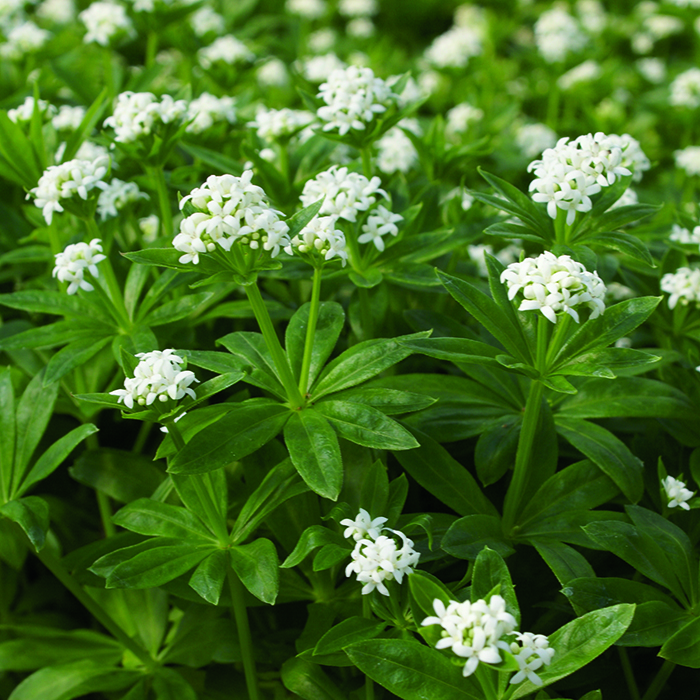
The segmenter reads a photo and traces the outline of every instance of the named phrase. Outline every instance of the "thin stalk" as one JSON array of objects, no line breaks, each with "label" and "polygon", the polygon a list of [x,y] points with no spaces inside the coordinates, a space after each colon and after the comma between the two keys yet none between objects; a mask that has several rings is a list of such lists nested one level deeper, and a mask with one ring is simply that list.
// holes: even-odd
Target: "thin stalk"
[{"label": "thin stalk", "polygon": [[676,665],[675,663],[668,660],[665,660],[661,668],[641,700],[655,700],[658,695],[665,685]]},{"label": "thin stalk", "polygon": [[555,242],[561,244],[565,243],[567,229],[566,224],[566,213],[562,210],[558,210],[557,215],[554,221],[555,235]]},{"label": "thin stalk", "polygon": [[244,597],[244,588],[233,568],[228,565],[227,573],[235,622],[238,634],[249,700],[260,700],[261,696],[259,689],[254,657],[252,639]]},{"label": "thin stalk", "polygon": [[555,331],[549,343],[545,360],[545,368],[550,366],[552,362],[556,357],[566,336],[566,333],[572,319],[568,314],[564,314],[559,320]]},{"label": "thin stalk", "polygon": [[152,66],[154,62],[158,46],[158,32],[151,30],[147,34],[147,41],[145,59],[145,67],[148,68]]},{"label": "thin stalk", "polygon": [[148,422],[144,421],[142,423],[133,448],[132,447],[132,452],[136,454],[140,454],[142,452],[152,427],[153,423]]},{"label": "thin stalk", "polygon": [[153,167],[147,167],[146,170],[152,181],[152,185],[156,191],[159,204],[159,208],[161,221],[161,228],[163,235],[172,238],[173,234],[173,225],[172,214],[162,166],[157,166]]},{"label": "thin stalk", "polygon": [[109,104],[111,104],[114,99],[116,94],[112,61],[112,53],[109,48],[105,48],[102,52],[103,58],[103,66],[105,85],[107,86],[108,92]]},{"label": "thin stalk", "polygon": [[622,647],[617,647],[621,663],[631,700],[640,700],[641,698],[634,674],[629,659],[626,648]]},{"label": "thin stalk", "polygon": [[371,146],[366,146],[361,149],[361,153],[363,172],[364,176],[368,179],[372,178],[371,151]]},{"label": "thin stalk", "polygon": [[289,157],[288,142],[279,143],[279,158],[280,170],[286,183],[291,186],[290,177],[290,170]]},{"label": "thin stalk", "polygon": [[107,630],[142,662],[146,668],[152,671],[157,667],[157,663],[146,650],[125,632],[73,578],[65,569],[61,563],[45,550],[34,553],[52,573],[100,623]]},{"label": "thin stalk", "polygon": [[[369,596],[362,595],[362,612],[365,619],[371,620],[372,616]],[[366,676],[365,693],[366,700],[374,700],[375,694],[374,683],[372,679]]]},{"label": "thin stalk", "polygon": [[307,395],[310,366],[312,358],[312,352],[320,305],[320,297],[322,274],[322,268],[319,266],[314,268],[310,306],[304,350],[299,383],[299,390],[303,398]]},{"label": "thin stalk", "polygon": [[559,114],[560,92],[556,81],[550,85],[548,96],[546,124],[556,132],[558,129],[558,118]]},{"label": "thin stalk", "polygon": [[258,286],[254,284],[245,286],[245,290],[266,343],[267,349],[271,354],[281,382],[285,389],[290,405],[293,409],[301,408],[304,404],[304,399],[295,381],[286,355],[281,346]]},{"label": "thin stalk", "polygon": [[367,340],[372,338],[374,334],[373,315],[369,290],[363,287],[359,287],[358,290],[361,314],[362,324],[364,332],[363,340]]},{"label": "thin stalk", "polygon": [[112,511],[109,497],[103,492],[96,489],[97,501],[103,527],[106,537],[109,538],[116,534],[116,528],[112,521]]}]

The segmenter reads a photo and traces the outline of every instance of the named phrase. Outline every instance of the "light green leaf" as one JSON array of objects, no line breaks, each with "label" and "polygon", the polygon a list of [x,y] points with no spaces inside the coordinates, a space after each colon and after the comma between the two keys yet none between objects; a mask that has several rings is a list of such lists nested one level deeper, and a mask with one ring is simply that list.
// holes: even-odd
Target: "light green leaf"
[{"label": "light green leaf", "polygon": [[227,569],[229,565],[227,553],[223,550],[219,550],[214,552],[201,562],[192,575],[189,581],[189,586],[194,590],[205,600],[213,605],[218,605],[226,575]]},{"label": "light green leaf", "polygon": [[273,605],[279,592],[279,562],[274,544],[266,538],[260,538],[248,544],[233,547],[229,550],[231,561],[231,565],[243,584],[252,595],[264,602]]},{"label": "light green leaf", "polygon": [[115,524],[137,533],[152,536],[170,537],[194,544],[198,544],[202,541],[216,542],[216,538],[204,527],[196,516],[185,508],[155,501],[149,498],[141,498],[127,505],[117,512],[112,518]]}]

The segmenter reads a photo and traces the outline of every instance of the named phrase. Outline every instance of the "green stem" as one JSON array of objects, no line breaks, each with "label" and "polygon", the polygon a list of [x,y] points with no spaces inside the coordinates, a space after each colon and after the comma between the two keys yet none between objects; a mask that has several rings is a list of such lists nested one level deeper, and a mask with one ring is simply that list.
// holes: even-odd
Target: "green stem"
[{"label": "green stem", "polygon": [[135,454],[139,454],[142,452],[152,427],[153,423],[148,422],[144,421],[141,426],[132,450]]},{"label": "green stem", "polygon": [[280,170],[288,186],[291,186],[290,177],[289,152],[288,147],[288,142],[279,143],[279,158]]},{"label": "green stem", "polygon": [[566,212],[558,209],[557,211],[557,215],[554,221],[555,237],[555,242],[559,244],[565,243],[566,233]]},{"label": "green stem", "polygon": [[260,695],[253,651],[253,647],[247,611],[244,598],[244,588],[233,568],[229,565],[227,569],[227,576],[229,583],[234,617],[240,645],[249,700],[260,700]]},{"label": "green stem", "polygon": [[373,338],[374,333],[373,316],[370,294],[368,289],[363,287],[359,287],[358,290],[362,323],[364,334],[363,340],[367,340]]},{"label": "green stem", "polygon": [[559,88],[556,81],[550,85],[548,96],[546,124],[555,131],[558,131],[558,120],[560,96]]},{"label": "green stem", "polygon": [[629,659],[626,648],[622,647],[617,647],[620,658],[621,664],[626,681],[631,700],[640,700],[641,697],[639,692],[634,674]]},{"label": "green stem", "polygon": [[364,176],[368,179],[372,178],[371,151],[371,146],[366,146],[361,149],[361,153],[363,172]]},{"label": "green stem", "polygon": [[245,286],[245,290],[265,340],[267,348],[271,355],[278,373],[281,382],[285,389],[291,408],[296,409],[301,408],[304,404],[304,400],[295,381],[286,355],[281,346],[272,322],[257,284],[257,283]]},{"label": "green stem", "polygon": [[148,68],[152,66],[154,62],[157,51],[158,43],[158,33],[152,30],[147,33],[147,41],[145,59],[145,67]]},{"label": "green stem", "polygon": [[45,550],[34,553],[52,573],[100,623],[107,630],[142,662],[149,671],[155,670],[157,664],[144,648],[128,635],[71,576],[65,569],[59,560],[55,558]]},{"label": "green stem", "polygon": [[[369,595],[362,595],[362,612],[364,618],[370,620],[373,618],[371,610]],[[366,700],[374,700],[375,696],[374,682],[368,676],[366,677],[365,694]]]},{"label": "green stem", "polygon": [[307,393],[310,367],[312,358],[312,352],[320,305],[320,297],[322,274],[322,268],[319,266],[314,268],[312,291],[305,343],[299,383],[299,390],[303,398]]},{"label": "green stem", "polygon": [[665,660],[661,668],[641,700],[655,700],[658,695],[665,685],[676,665],[675,663],[668,660]]},{"label": "green stem", "polygon": [[110,502],[108,496],[100,490],[96,490],[98,506],[104,531],[107,538],[112,537],[116,534],[116,528],[112,521],[112,511]]},{"label": "green stem", "polygon": [[109,104],[111,105],[116,95],[112,62],[112,53],[109,48],[105,48],[102,52],[103,56],[103,67],[105,84],[107,87]]},{"label": "green stem", "polygon": [[565,339],[568,328],[572,319],[569,314],[564,314],[559,320],[555,331],[549,343],[546,355],[544,369],[548,368],[555,359]]},{"label": "green stem", "polygon": [[536,358],[536,368],[541,373],[545,373],[546,369],[546,362],[549,333],[549,327],[551,322],[543,315],[539,315],[538,320]]},{"label": "green stem", "polygon": [[173,234],[173,224],[171,208],[162,166],[157,166],[153,167],[147,167],[146,171],[152,181],[152,185],[156,191],[159,204],[159,208],[161,221],[161,229],[165,237],[172,238]]}]

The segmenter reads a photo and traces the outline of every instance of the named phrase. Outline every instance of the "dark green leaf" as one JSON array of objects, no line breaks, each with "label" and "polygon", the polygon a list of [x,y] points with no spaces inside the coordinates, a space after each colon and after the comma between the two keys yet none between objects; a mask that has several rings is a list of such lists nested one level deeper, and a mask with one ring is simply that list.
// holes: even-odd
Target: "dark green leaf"
[{"label": "dark green leaf", "polygon": [[[435,403],[436,399],[420,394],[396,390],[383,387],[375,387],[371,385],[365,385],[340,392],[333,397],[338,400],[368,405],[379,410],[386,415],[394,415],[421,410]],[[412,375],[401,375],[408,378]]]},{"label": "dark green leaf", "polygon": [[285,688],[304,700],[347,700],[346,696],[324,672],[318,665],[305,659],[292,657],[285,662],[281,669],[281,677]]},{"label": "dark green leaf", "polygon": [[489,515],[470,515],[456,520],[444,536],[441,545],[444,550],[451,555],[461,559],[475,560],[484,547],[488,547],[503,557],[510,556],[515,551],[503,535],[500,518]]},{"label": "dark green leaf", "polygon": [[520,610],[511,577],[503,558],[495,551],[486,546],[480,552],[475,561],[472,576],[471,598],[472,602],[481,599],[485,599],[494,588],[499,587],[498,594],[504,598],[507,610],[515,617],[519,625],[520,621]]},{"label": "dark green leaf", "polygon": [[316,645],[313,651],[313,656],[339,652],[351,644],[375,638],[385,629],[386,623],[360,617],[351,617],[344,620],[323,635]]},{"label": "dark green leaf", "polygon": [[226,575],[227,569],[229,565],[227,553],[223,550],[219,550],[214,552],[201,562],[192,575],[189,581],[189,586],[199,594],[205,600],[213,605],[218,605]]},{"label": "dark green leaf", "polygon": [[216,538],[204,528],[197,517],[184,508],[160,502],[147,498],[141,498],[127,505],[116,513],[113,517],[115,524],[137,533],[152,536],[170,537],[197,544],[202,540],[214,542]]},{"label": "dark green leaf", "polygon": [[35,496],[31,496],[7,502],[0,507],[0,514],[18,524],[24,531],[34,547],[38,551],[44,547],[46,535],[49,528],[49,511],[47,503],[42,499]]},{"label": "dark green leaf", "polygon": [[680,665],[692,668],[700,668],[700,618],[696,617],[676,633],[664,643],[659,653],[659,656]]},{"label": "dark green leaf", "polygon": [[44,387],[57,381],[74,369],[83,365],[95,355],[111,341],[114,336],[110,335],[102,338],[86,337],[77,339],[67,345],[52,356],[46,368],[44,379]]},{"label": "dark green leaf", "polygon": [[233,547],[229,550],[231,561],[231,565],[243,584],[253,596],[273,606],[279,591],[279,562],[274,544],[266,538],[260,538],[248,544]]},{"label": "dark green leaf", "polygon": [[495,358],[502,353],[500,349],[479,341],[460,338],[423,338],[402,343],[413,352],[420,353],[438,359],[459,363],[469,363],[499,366]]},{"label": "dark green leaf", "polygon": [[290,568],[295,566],[302,562],[310,552],[319,547],[329,544],[335,544],[339,546],[344,546],[346,551],[346,556],[349,556],[351,549],[349,543],[346,543],[342,536],[326,527],[321,525],[312,525],[303,532],[297,544],[294,549],[281,565],[281,568]]}]

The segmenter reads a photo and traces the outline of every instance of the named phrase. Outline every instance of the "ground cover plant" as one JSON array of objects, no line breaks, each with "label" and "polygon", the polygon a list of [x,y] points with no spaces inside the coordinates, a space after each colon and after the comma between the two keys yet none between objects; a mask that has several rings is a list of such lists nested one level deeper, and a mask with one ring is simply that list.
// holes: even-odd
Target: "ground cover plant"
[{"label": "ground cover plant", "polygon": [[700,1],[469,2],[374,0],[94,0],[11,1],[0,7],[0,364],[0,698],[7,700],[223,700],[228,698],[330,700],[671,699],[694,691],[700,666],[700,497],[700,226],[696,187],[699,171]]}]

